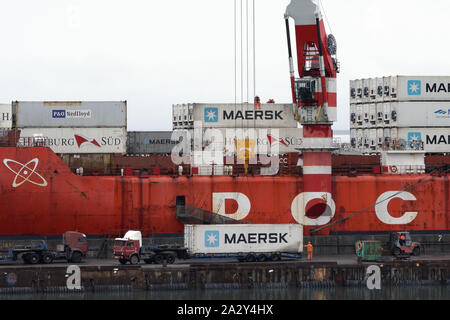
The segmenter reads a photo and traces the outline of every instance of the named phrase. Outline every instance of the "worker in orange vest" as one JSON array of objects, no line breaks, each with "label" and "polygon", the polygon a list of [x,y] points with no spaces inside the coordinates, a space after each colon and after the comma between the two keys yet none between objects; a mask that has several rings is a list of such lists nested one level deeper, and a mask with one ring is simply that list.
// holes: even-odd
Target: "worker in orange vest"
[{"label": "worker in orange vest", "polygon": [[313,245],[310,243],[312,242],[308,242],[308,244],[304,246],[307,250],[308,258],[308,260],[312,260],[313,250]]},{"label": "worker in orange vest", "polygon": [[261,102],[259,97],[257,95],[254,99],[254,103],[255,107],[256,110],[260,110],[261,108]]},{"label": "worker in orange vest", "polygon": [[401,246],[404,246],[406,243],[406,238],[404,234],[403,233],[400,237],[400,241],[399,242]]}]

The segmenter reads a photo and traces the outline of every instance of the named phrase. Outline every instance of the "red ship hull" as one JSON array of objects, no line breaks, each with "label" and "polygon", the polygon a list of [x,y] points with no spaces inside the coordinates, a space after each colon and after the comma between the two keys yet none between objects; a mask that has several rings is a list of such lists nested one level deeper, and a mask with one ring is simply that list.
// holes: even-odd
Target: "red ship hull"
[{"label": "red ship hull", "polygon": [[[176,197],[184,196],[186,204],[255,224],[278,224],[305,223],[305,233],[324,225],[320,223],[309,223],[318,217],[305,218],[298,209],[303,193],[303,180],[301,176],[255,177],[208,176],[194,177],[151,176],[143,177],[122,177],[76,176],[57,155],[47,148],[0,148],[0,236],[48,235],[59,235],[68,230],[75,230],[94,235],[112,235],[127,229],[148,230],[155,234],[183,234],[183,225],[176,217]],[[413,175],[398,176],[382,175],[363,175],[355,177],[332,176],[332,217],[321,221],[335,224],[317,234],[323,235],[342,233],[371,233],[401,230],[428,232],[446,232],[450,230],[450,212],[449,207],[450,189],[449,176]]]}]

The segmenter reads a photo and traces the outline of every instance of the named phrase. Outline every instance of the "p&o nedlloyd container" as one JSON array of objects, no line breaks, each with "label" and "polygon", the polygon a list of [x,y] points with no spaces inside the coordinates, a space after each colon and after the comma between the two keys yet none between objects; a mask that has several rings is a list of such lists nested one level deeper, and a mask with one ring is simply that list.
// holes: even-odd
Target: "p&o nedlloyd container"
[{"label": "p&o nedlloyd container", "polygon": [[260,108],[256,108],[254,104],[187,104],[183,105],[173,105],[173,129],[193,129],[196,122],[200,122],[204,128],[276,128],[293,128],[297,127],[297,123],[294,104],[262,104]]},{"label": "p&o nedlloyd container", "polygon": [[252,253],[256,254],[261,253],[281,253],[298,254],[303,252],[303,227],[297,224],[281,225],[244,225],[237,224],[233,225],[185,225],[185,247],[188,248],[190,254],[239,254]]},{"label": "p&o nedlloyd container", "polygon": [[122,128],[127,126],[127,102],[109,102],[105,101],[97,102],[69,102],[65,101],[31,102],[21,102],[17,101],[12,103],[12,108],[15,115],[15,126],[18,128],[81,128],[85,127],[98,128]]}]

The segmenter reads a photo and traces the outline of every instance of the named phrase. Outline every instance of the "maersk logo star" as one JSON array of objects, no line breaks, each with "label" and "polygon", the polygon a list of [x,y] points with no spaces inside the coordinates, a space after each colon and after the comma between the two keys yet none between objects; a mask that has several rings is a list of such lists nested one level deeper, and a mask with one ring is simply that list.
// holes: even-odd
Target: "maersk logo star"
[{"label": "maersk logo star", "polygon": [[205,234],[205,247],[210,247],[208,248],[215,247],[219,247],[219,231],[206,231]]},{"label": "maersk logo star", "polygon": [[205,122],[207,123],[218,122],[218,108],[205,108]]},{"label": "maersk logo star", "polygon": [[421,81],[417,80],[409,80],[408,83],[408,95],[421,95]]},{"label": "maersk logo star", "polygon": [[408,142],[412,142],[414,141],[419,142],[417,141],[422,141],[422,136],[420,132],[410,132],[408,135]]}]

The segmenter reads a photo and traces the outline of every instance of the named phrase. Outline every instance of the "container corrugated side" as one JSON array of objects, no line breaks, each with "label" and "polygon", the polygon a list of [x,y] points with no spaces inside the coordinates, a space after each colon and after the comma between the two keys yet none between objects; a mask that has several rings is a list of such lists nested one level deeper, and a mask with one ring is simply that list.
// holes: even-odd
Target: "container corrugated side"
[{"label": "container corrugated side", "polygon": [[350,121],[351,127],[404,127],[450,127],[450,101],[398,101],[373,104],[366,104],[352,105],[354,110],[356,110],[355,117],[355,123]]},{"label": "container corrugated side", "polygon": [[392,108],[397,114],[397,120],[394,122],[396,126],[401,127],[450,127],[450,101],[444,102],[437,101],[433,102],[424,101],[422,102],[400,102],[392,103]]},{"label": "container corrugated side", "polygon": [[128,132],[127,145],[127,154],[170,154],[172,150],[178,143],[178,141],[172,140],[172,131],[163,131],[159,132]]},{"label": "container corrugated side", "polygon": [[450,128],[397,128],[397,138],[402,140],[406,142],[408,146],[413,145],[417,145],[413,142],[423,142],[423,148],[425,152],[432,153],[450,153]]},{"label": "container corrugated side", "polygon": [[[397,76],[393,78],[397,80],[392,82],[392,86],[397,86],[396,90],[397,95],[394,100],[403,101],[450,101],[450,76]],[[392,89],[391,94],[392,96]]]},{"label": "container corrugated side", "polygon": [[270,253],[274,252],[289,253],[301,253],[303,250],[303,229],[301,225],[289,224],[291,225],[185,225],[185,244],[191,254],[217,254],[250,253]]},{"label": "container corrugated side", "polygon": [[[288,128],[297,127],[297,122],[293,104],[262,104],[261,109],[255,109],[254,104],[191,104],[186,112],[186,119],[193,119],[182,126],[179,123],[179,127],[186,127],[190,122],[192,128],[195,122],[200,122],[204,128],[210,128]],[[177,106],[173,106],[173,110],[177,110]],[[192,116],[188,113],[192,112]],[[182,118],[184,121],[184,114]]]},{"label": "container corrugated side", "polygon": [[67,127],[71,128],[92,127],[92,128],[103,127],[118,128],[127,126],[127,102],[115,102],[101,101],[95,102],[91,101],[77,102],[58,101],[52,102],[21,102],[17,101],[13,103],[13,109],[16,115],[16,126],[22,128],[30,128],[34,127],[41,128],[63,128]]},{"label": "container corrugated side", "polygon": [[26,145],[31,137],[35,141],[42,141],[42,143],[49,147],[56,153],[66,154],[101,153],[120,153],[122,154],[126,152],[126,141],[127,133],[125,128],[19,128],[21,131],[21,137],[18,143]]}]

